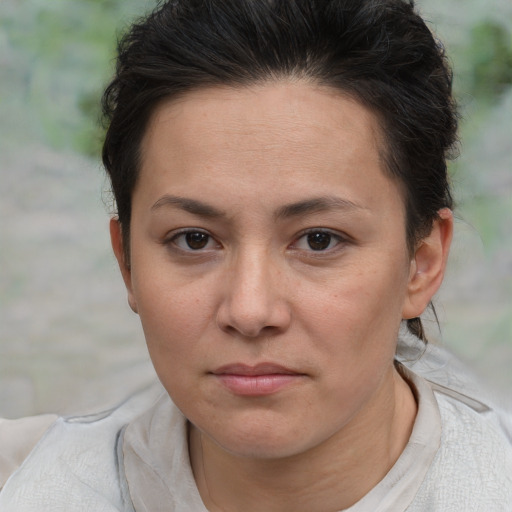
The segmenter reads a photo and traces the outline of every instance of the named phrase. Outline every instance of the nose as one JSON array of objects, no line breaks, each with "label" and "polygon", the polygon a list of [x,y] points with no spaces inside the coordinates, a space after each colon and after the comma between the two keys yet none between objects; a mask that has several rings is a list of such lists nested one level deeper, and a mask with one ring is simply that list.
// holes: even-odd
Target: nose
[{"label": "nose", "polygon": [[268,337],[286,331],[290,324],[291,318],[291,311],[286,296],[287,287],[283,275],[272,260],[272,256],[268,254],[263,250],[247,250],[244,254],[240,254],[226,270],[224,286],[225,292],[217,314],[217,322],[219,327],[226,332],[248,338]]}]

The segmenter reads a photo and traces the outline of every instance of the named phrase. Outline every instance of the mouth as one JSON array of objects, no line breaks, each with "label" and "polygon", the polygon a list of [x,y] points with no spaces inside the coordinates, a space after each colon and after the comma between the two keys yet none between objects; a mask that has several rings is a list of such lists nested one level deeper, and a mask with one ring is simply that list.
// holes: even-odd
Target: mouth
[{"label": "mouth", "polygon": [[304,374],[283,366],[272,363],[263,363],[252,366],[238,363],[223,366],[211,372],[218,382],[234,394],[242,396],[264,396],[273,394],[302,380],[306,376]]}]

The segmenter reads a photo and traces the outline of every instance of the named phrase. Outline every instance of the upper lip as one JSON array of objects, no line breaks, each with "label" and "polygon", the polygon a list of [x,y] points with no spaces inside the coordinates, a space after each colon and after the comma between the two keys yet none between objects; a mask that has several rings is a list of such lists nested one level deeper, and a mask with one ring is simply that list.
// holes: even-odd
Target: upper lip
[{"label": "upper lip", "polygon": [[278,364],[267,362],[251,365],[241,363],[228,364],[220,367],[211,372],[216,375],[238,375],[249,376],[272,375],[278,374],[291,375],[300,375],[302,373]]}]

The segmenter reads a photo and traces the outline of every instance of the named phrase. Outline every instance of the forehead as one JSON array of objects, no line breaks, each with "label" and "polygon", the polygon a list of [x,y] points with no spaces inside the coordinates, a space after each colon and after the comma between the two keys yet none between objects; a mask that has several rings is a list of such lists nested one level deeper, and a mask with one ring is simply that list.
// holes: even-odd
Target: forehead
[{"label": "forehead", "polygon": [[[260,84],[240,88],[227,87],[202,88],[165,101],[158,105],[150,119],[143,141],[142,149],[145,154],[151,141],[164,129],[169,130],[165,125],[179,123],[179,127],[173,135],[182,141],[186,139],[197,139],[198,129],[213,129],[212,134],[218,134],[222,132],[238,139],[251,135],[267,135],[270,139],[275,133],[282,137],[286,135],[290,142],[297,141],[306,134],[306,138],[314,137],[317,144],[324,137],[326,145],[331,143],[333,130],[343,129],[351,131],[373,147],[380,148],[384,140],[376,116],[351,96],[331,88],[302,81],[294,82],[283,81]],[[254,140],[255,145],[261,141],[259,137]],[[210,137],[202,142],[210,141]]]},{"label": "forehead", "polygon": [[317,195],[330,195],[332,185],[343,185],[348,196],[358,189],[358,195],[371,196],[393,186],[383,171],[383,136],[376,116],[356,100],[331,89],[302,82],[279,82],[242,88],[222,87],[198,90],[160,104],[151,118],[142,143],[142,161],[140,183],[154,194],[171,187],[174,194],[189,191],[191,186],[202,192],[218,193],[219,188],[234,188],[239,192],[261,191],[262,182],[268,188],[268,198],[276,192],[297,196],[298,201],[313,188]]}]

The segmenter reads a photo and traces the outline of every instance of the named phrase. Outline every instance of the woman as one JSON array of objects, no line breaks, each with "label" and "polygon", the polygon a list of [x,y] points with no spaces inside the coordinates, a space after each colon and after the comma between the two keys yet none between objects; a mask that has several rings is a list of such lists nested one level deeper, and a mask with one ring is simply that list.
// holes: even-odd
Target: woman
[{"label": "woman", "polygon": [[[131,308],[140,315],[149,351],[162,387],[144,391],[111,412],[96,416],[56,420],[0,493],[0,510],[245,511],[451,511],[507,511],[512,503],[512,449],[504,417],[486,400],[450,382],[450,372],[428,373],[428,366],[446,355],[435,350],[417,366],[430,380],[406,368],[421,357],[424,335],[420,317],[442,282],[453,228],[446,158],[456,139],[456,115],[451,94],[451,76],[442,51],[410,2],[394,0],[332,1],[175,0],[162,4],[153,14],[133,27],[120,44],[116,75],[103,96],[109,126],[102,155],[119,211],[110,224],[112,243],[126,287]],[[454,364],[452,377],[463,377]]]}]

